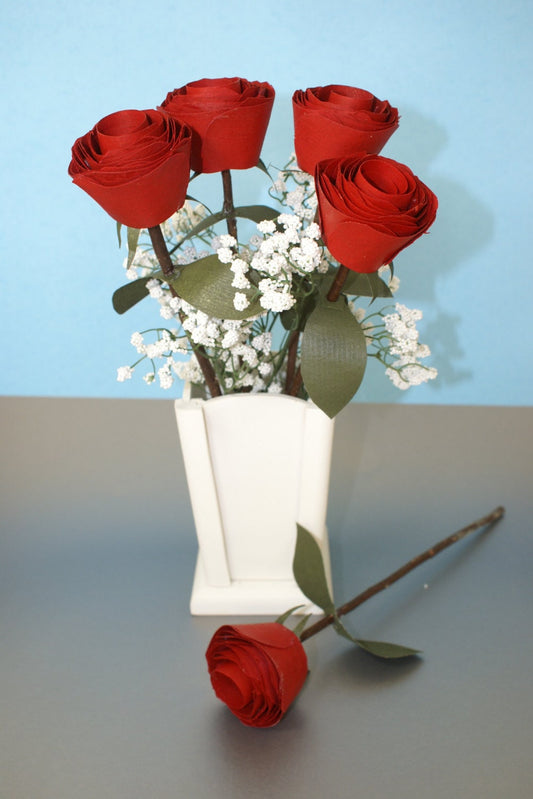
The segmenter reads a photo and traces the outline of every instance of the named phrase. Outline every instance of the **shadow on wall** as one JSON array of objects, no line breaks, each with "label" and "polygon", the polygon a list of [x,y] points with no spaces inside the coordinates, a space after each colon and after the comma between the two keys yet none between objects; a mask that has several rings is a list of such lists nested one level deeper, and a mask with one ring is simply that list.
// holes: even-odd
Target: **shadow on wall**
[{"label": "shadow on wall", "polygon": [[[460,367],[464,354],[459,342],[458,327],[466,308],[475,299],[468,296],[468,291],[473,292],[471,277],[466,283],[467,289],[459,299],[457,313],[452,313],[440,307],[436,290],[437,280],[463,268],[463,264],[485,248],[494,235],[494,218],[488,207],[463,184],[432,172],[431,164],[446,147],[455,133],[448,134],[444,127],[428,117],[411,108],[404,108],[398,132],[392,141],[392,157],[409,165],[432,188],[439,198],[439,209],[436,223],[429,233],[434,261],[428,266],[423,246],[411,248],[401,273],[405,275],[408,292],[415,302],[433,309],[424,325],[424,338],[431,346],[434,364],[438,366],[440,383],[451,385],[463,382],[471,376],[471,372]],[[458,163],[454,173],[461,174],[465,164]],[[435,384],[429,383],[430,389],[436,390]]]}]

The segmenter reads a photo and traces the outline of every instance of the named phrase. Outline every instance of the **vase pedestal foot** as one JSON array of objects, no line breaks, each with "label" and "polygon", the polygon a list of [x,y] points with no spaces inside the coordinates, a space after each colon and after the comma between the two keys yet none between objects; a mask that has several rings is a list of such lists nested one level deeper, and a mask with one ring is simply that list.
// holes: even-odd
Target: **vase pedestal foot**
[{"label": "vase pedestal foot", "polygon": [[307,599],[293,580],[233,580],[229,585],[213,586],[207,582],[200,554],[197,560],[190,604],[191,615],[267,615],[277,617],[294,606],[304,605],[295,613],[299,614],[308,613],[322,615],[323,611]]}]

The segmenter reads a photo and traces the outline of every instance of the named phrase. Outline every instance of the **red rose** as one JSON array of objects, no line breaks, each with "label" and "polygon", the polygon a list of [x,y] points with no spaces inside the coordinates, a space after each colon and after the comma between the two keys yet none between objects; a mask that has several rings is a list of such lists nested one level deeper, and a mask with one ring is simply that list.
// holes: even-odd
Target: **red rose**
[{"label": "red rose", "polygon": [[381,101],[367,91],[353,87],[338,85],[329,85],[324,87],[319,87],[296,91],[293,96],[293,107],[295,131],[295,150],[298,163],[301,169],[313,175],[317,161],[329,158],[347,156],[360,152],[379,153],[392,134],[398,127],[398,111],[386,101]]},{"label": "red rose", "polygon": [[100,120],[94,128],[75,142],[72,148],[72,158],[68,172],[74,183],[82,188],[117,221],[132,228],[148,228],[162,223],[183,205],[189,178],[191,133],[186,125],[182,125],[168,115],[157,110],[126,110],[114,113]]},{"label": "red rose", "polygon": [[275,94],[273,87],[268,83],[252,82],[239,78],[220,78],[195,81],[169,93],[160,107],[176,118],[188,124],[193,130],[191,164],[194,171],[209,173],[231,169],[246,169],[254,166],[258,163],[263,142],[269,121]]},{"label": "red rose", "polygon": [[279,722],[301,689],[308,671],[305,651],[299,639],[292,631],[280,624],[274,622],[220,627],[214,635],[207,650],[206,655],[210,677],[215,693],[244,724],[255,727],[271,727]]},{"label": "red rose", "polygon": [[351,270],[366,273],[375,272],[426,231],[435,220],[438,203],[437,198],[429,188],[417,178],[407,166],[378,155],[359,154],[353,157],[332,159],[317,164],[315,178],[318,201],[319,219],[324,241],[334,258]]}]

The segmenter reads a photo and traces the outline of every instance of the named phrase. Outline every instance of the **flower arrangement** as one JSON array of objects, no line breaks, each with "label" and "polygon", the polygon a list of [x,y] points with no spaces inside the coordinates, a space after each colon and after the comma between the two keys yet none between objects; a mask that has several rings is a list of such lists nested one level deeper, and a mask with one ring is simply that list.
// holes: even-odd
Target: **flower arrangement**
[{"label": "flower arrangement", "polygon": [[[103,207],[127,231],[128,253],[125,263],[128,282],[113,294],[114,309],[122,314],[148,295],[158,302],[163,323],[149,330],[132,334],[131,342],[138,356],[133,364],[118,368],[118,381],[129,379],[140,364],[148,365],[143,379],[169,389],[177,376],[213,396],[234,392],[269,392],[309,398],[333,418],[358,392],[369,356],[381,362],[393,383],[401,390],[434,378],[437,370],[422,363],[431,352],[420,342],[416,325],[422,313],[393,300],[400,282],[394,273],[393,258],[429,229],[436,216],[437,198],[408,167],[378,154],[398,126],[398,109],[358,88],[333,85],[294,93],[295,154],[273,179],[259,157],[274,101],[274,89],[268,83],[226,78],[198,80],[168,93],[158,109],[120,111],[107,116],[73,145],[69,175]],[[234,206],[231,170],[258,167],[269,176],[272,205]],[[190,181],[199,173],[221,172],[224,198],[222,209],[215,213],[188,195]],[[243,239],[242,219],[256,227]]]},{"label": "flower arrangement", "polygon": [[[408,167],[379,154],[400,123],[397,109],[366,91],[338,84],[294,92],[295,153],[273,179],[260,157],[275,94],[271,84],[235,78],[198,80],[168,93],[158,109],[118,111],[104,118],[73,144],[69,175],[116,220],[120,243],[123,225],[127,228],[126,283],[112,296],[115,310],[122,314],[149,295],[159,303],[163,325],[131,335],[138,357],[135,364],[118,369],[118,380],[128,380],[139,363],[149,364],[144,380],[169,389],[177,376],[211,397],[237,392],[280,393],[311,400],[332,419],[352,399],[362,382],[368,357],[376,358],[400,390],[434,378],[437,370],[422,363],[431,353],[420,341],[416,325],[422,313],[393,300],[399,285],[393,262],[397,255],[428,231],[436,217],[438,198]],[[305,683],[308,664],[302,642],[327,626],[376,657],[395,658],[417,655],[413,648],[354,637],[343,625],[341,617],[471,531],[496,522],[504,513],[501,508],[447,538],[338,609],[331,597],[320,548],[310,531],[299,525],[292,571],[303,594],[324,611],[324,618],[310,625],[305,614],[292,631],[285,625],[299,608],[291,608],[274,622],[219,627],[207,649],[208,668],[215,693],[245,725],[269,728],[281,720]],[[267,174],[272,205],[234,205],[231,170],[257,167]],[[187,193],[197,173],[222,173],[223,205],[216,213]],[[254,231],[243,236],[243,222]]]}]

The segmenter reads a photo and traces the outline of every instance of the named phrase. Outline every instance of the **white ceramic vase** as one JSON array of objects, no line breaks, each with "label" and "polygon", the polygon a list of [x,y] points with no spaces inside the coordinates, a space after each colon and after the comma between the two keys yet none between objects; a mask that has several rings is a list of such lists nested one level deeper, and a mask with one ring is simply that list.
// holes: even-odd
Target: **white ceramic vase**
[{"label": "white ceramic vase", "polygon": [[207,400],[183,399],[174,403],[199,548],[190,606],[191,613],[196,615],[261,614],[278,615],[293,606],[304,604],[304,612],[321,612],[304,597],[294,580],[292,568],[298,522],[313,534],[321,547],[328,579],[331,585],[326,515],[334,422],[310,402],[288,396],[259,394],[232,394]]}]

